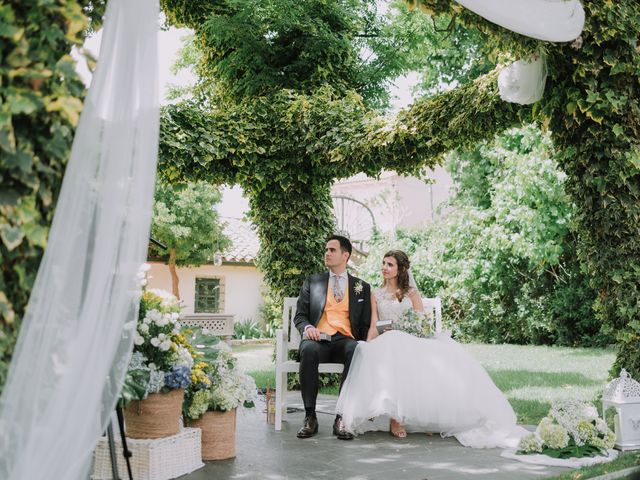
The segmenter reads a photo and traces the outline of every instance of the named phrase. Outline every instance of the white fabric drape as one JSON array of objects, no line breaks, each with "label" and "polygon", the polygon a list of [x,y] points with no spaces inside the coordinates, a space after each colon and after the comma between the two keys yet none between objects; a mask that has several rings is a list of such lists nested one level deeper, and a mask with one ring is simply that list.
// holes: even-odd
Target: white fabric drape
[{"label": "white fabric drape", "polygon": [[0,405],[0,478],[4,480],[69,480],[87,478],[92,451],[114,408],[130,356],[139,298],[137,271],[146,258],[158,147],[157,38],[159,8],[157,0],[109,0],[106,12],[99,60],[77,129],[46,249],[24,319]]},{"label": "white fabric drape", "polygon": [[460,4],[488,20],[503,27],[526,36],[546,41],[559,42],[571,41],[579,36],[584,26],[585,14],[582,5],[579,0],[455,0]]},{"label": "white fabric drape", "polygon": [[499,93],[501,98],[506,101],[526,105],[531,104],[540,100],[543,96],[547,75],[547,70],[544,56],[539,55],[529,60],[519,60],[511,64],[505,68],[499,73],[498,82]]}]

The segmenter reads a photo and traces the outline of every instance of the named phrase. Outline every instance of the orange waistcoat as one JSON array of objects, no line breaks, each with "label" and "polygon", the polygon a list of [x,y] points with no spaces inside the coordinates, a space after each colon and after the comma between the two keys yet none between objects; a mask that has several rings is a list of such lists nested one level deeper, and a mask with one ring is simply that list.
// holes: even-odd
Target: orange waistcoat
[{"label": "orange waistcoat", "polygon": [[343,300],[339,304],[334,298],[332,289],[329,282],[327,294],[327,298],[323,314],[317,326],[319,330],[330,335],[334,335],[336,331],[353,338],[349,316],[349,290],[347,281],[347,286]]}]

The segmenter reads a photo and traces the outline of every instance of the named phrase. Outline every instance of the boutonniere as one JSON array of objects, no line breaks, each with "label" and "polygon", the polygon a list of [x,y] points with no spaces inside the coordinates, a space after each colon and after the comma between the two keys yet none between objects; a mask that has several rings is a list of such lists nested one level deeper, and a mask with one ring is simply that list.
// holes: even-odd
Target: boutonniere
[{"label": "boutonniere", "polygon": [[355,291],[356,295],[360,295],[361,294],[363,290],[363,286],[362,281],[358,281],[354,286],[354,293]]}]

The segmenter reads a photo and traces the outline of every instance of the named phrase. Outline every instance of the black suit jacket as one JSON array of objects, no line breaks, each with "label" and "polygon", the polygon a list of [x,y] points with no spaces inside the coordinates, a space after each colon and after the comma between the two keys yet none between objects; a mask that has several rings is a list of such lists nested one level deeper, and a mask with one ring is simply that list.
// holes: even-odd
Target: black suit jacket
[{"label": "black suit jacket", "polygon": [[[326,304],[329,278],[329,272],[309,276],[305,279],[297,301],[297,308],[294,323],[302,336],[307,325],[317,326],[322,316]],[[349,315],[352,333],[356,340],[366,340],[371,318],[371,301],[370,296],[371,292],[370,285],[356,277],[348,274],[349,302]],[[362,285],[360,292],[356,292],[356,285]]]}]

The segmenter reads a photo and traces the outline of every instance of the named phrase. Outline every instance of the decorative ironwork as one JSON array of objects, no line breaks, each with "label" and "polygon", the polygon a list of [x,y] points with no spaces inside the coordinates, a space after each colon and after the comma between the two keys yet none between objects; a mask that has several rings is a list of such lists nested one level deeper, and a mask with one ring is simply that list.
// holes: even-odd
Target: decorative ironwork
[{"label": "decorative ironwork", "polygon": [[375,218],[370,208],[363,202],[348,196],[338,195],[332,196],[334,216],[336,221],[337,232],[346,236],[351,240],[354,248],[360,253],[365,255],[368,253],[370,240],[376,228]]}]

